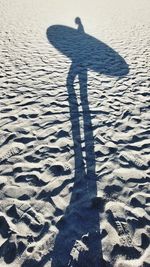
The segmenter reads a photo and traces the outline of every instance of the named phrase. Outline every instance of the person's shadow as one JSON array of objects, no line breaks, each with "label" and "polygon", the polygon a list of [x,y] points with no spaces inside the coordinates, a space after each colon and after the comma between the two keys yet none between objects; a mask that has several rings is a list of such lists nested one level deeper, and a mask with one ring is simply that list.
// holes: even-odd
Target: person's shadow
[{"label": "person's shadow", "polygon": [[[68,92],[68,96],[70,112],[70,118],[72,126],[72,134],[74,145],[75,171],[75,176],[71,199],[63,217],[57,224],[59,231],[55,241],[54,249],[52,255],[52,267],[65,267],[69,266],[82,267],[104,267],[105,265],[102,255],[102,248],[101,243],[99,209],[102,208],[102,203],[97,197],[97,189],[96,182],[97,178],[95,170],[95,164],[94,141],[91,118],[88,99],[87,84],[87,75],[88,69],[107,75],[121,77],[126,75],[129,71],[128,66],[123,58],[118,53],[102,42],[84,32],[84,28],[79,17],[74,20],[77,25],[77,29],[61,25],[53,25],[47,29],[47,37],[50,43],[57,49],[72,60],[72,63],[69,70],[66,84]],[[79,109],[74,84],[75,79],[78,75],[82,113]],[[80,119],[81,113],[83,118],[84,140],[81,139]],[[75,259],[70,255],[77,254],[76,259]],[[85,146],[82,149],[81,145],[84,141]],[[83,157],[83,152],[85,153],[85,157]]]}]

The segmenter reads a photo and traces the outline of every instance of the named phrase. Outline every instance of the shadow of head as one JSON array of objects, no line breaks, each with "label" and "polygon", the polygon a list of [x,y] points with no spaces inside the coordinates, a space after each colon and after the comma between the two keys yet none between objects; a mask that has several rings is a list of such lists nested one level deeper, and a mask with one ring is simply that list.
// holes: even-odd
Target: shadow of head
[{"label": "shadow of head", "polygon": [[88,34],[86,34],[80,18],[76,16],[75,21],[79,28],[75,29],[67,26],[61,25],[56,25],[50,26],[47,30],[47,37],[50,43],[59,51],[66,56],[71,59],[73,64],[81,64],[86,68],[105,75],[120,77],[127,75],[129,71],[128,65],[121,55],[116,51],[112,48],[103,42]]},{"label": "shadow of head", "polygon": [[75,23],[78,25],[82,24],[81,21],[82,20],[78,17],[75,18]]},{"label": "shadow of head", "polygon": [[75,20],[75,22],[78,26],[77,31],[80,33],[84,33],[84,28],[82,24],[81,19],[78,17],[76,17]]}]

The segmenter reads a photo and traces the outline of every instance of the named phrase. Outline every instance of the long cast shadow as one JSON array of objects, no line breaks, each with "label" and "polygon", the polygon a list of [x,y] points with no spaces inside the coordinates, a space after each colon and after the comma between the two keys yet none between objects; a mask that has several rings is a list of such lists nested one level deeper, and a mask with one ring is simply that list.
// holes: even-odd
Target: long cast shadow
[{"label": "long cast shadow", "polygon": [[[67,86],[70,111],[70,118],[72,126],[72,135],[74,143],[75,171],[75,180],[70,203],[63,217],[58,223],[57,225],[59,232],[56,238],[52,258],[52,267],[65,267],[69,266],[82,267],[96,267],[105,266],[102,255],[102,249],[101,245],[99,212],[93,201],[97,194],[95,164],[94,142],[91,118],[88,99],[87,84],[87,73],[89,69],[111,76],[121,77],[127,74],[129,70],[125,61],[118,53],[102,42],[84,32],[84,28],[79,17],[74,20],[79,27],[76,29],[61,25],[53,25],[47,29],[47,37],[50,43],[60,51],[72,60],[67,79]],[[76,93],[74,86],[74,80],[78,76],[80,91],[80,98],[81,102],[84,133],[84,142],[85,146],[84,150],[81,145],[83,141],[81,137],[80,120],[79,120],[81,113],[79,111]],[[78,254],[77,259],[73,259],[71,255],[70,256],[72,249],[77,249],[80,245],[84,247],[84,252],[80,251]],[[83,156],[83,150],[85,151],[85,160]]]}]

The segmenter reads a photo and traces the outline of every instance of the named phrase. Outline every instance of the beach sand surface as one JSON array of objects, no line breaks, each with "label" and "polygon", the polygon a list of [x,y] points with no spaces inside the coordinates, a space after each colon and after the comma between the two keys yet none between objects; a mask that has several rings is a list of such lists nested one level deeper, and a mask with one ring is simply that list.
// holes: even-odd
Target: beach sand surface
[{"label": "beach sand surface", "polygon": [[0,0],[0,267],[108,267],[150,267],[150,248],[149,244],[150,230],[150,168],[150,60],[150,21],[149,16],[150,0],[92,0],[63,0]]}]

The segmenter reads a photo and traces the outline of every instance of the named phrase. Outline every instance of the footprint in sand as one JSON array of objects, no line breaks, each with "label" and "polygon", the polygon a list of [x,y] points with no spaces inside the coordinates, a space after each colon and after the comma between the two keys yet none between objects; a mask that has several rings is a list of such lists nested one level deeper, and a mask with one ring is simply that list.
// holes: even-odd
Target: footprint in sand
[{"label": "footprint in sand", "polygon": [[5,150],[3,151],[2,149],[0,152],[1,156],[0,157],[0,163],[2,163],[6,161],[10,158],[19,154],[24,150],[25,146],[23,144],[19,144],[17,143],[15,144],[10,145],[12,146],[7,146]]},{"label": "footprint in sand", "polygon": [[138,153],[127,152],[123,152],[122,154],[121,152],[120,159],[126,162],[129,166],[132,165],[139,169],[140,169],[144,170],[148,168],[148,165],[144,158],[140,155],[136,154]]}]

